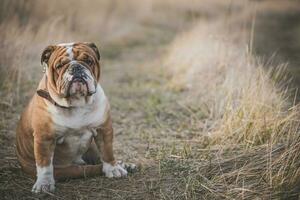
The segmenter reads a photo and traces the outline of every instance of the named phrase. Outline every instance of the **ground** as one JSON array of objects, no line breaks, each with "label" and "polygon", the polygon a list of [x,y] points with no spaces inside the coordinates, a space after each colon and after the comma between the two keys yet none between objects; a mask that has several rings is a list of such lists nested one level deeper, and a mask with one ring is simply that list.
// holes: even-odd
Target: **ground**
[{"label": "ground", "polygon": [[[3,46],[0,50],[0,55],[8,55],[0,60],[0,96],[0,199],[299,199],[299,179],[300,153],[299,127],[296,122],[300,111],[290,112],[284,109],[297,110],[297,106],[285,107],[280,104],[286,104],[287,98],[282,101],[275,84],[263,91],[271,97],[256,91],[256,87],[260,82],[255,79],[250,89],[237,84],[242,83],[240,76],[251,77],[253,70],[235,66],[236,62],[223,63],[223,53],[211,55],[214,40],[210,34],[229,33],[223,41],[228,41],[231,35],[235,40],[237,35],[247,35],[253,21],[253,1],[235,4],[223,1],[191,1],[187,4],[180,1],[142,1],[131,0],[126,3],[117,0],[107,5],[94,0],[90,5],[81,0],[70,12],[66,9],[69,5],[61,4],[61,10],[51,3],[30,2],[37,5],[31,11],[31,6],[23,7],[20,21],[26,25],[22,30],[14,21],[0,24],[3,36]],[[46,45],[63,39],[66,43],[71,39],[94,41],[100,48],[102,73],[101,83],[111,105],[114,134],[114,149],[116,159],[139,165],[139,170],[125,178],[113,179],[97,177],[69,180],[56,183],[56,191],[52,194],[34,194],[30,192],[34,181],[22,172],[15,156],[15,129],[20,113],[34,92],[42,73],[39,58],[41,51]],[[170,51],[177,48],[181,54],[173,54],[173,59],[180,62],[181,56],[194,59],[194,67],[200,68],[201,73],[196,81],[208,87],[201,87],[202,96],[195,90],[183,87],[173,87],[180,81],[181,75],[192,68],[189,58],[183,72],[178,70],[179,74],[172,76],[172,66],[166,66],[165,61]],[[222,78],[228,74],[232,76],[234,92],[246,90],[259,97],[249,98],[243,94],[235,96],[233,108],[244,97],[251,104],[242,104],[240,110],[215,116],[214,103],[222,105],[224,94],[218,91],[210,91],[210,88],[225,90],[231,87],[230,81],[223,83]],[[281,8],[279,3],[276,7],[268,1],[260,1],[256,4],[259,12],[265,14],[265,8]],[[265,115],[273,105],[261,106],[263,102],[254,103],[263,99],[270,100],[279,109],[269,115]],[[237,142],[235,138],[243,138],[245,132],[263,139],[258,143],[246,139]],[[227,131],[228,135],[218,141],[210,138],[210,132]],[[283,134],[289,133],[289,137],[273,143],[271,136],[278,133]],[[202,60],[209,56],[208,66],[216,71],[201,70]],[[206,53],[203,59],[199,59],[189,55],[199,49]],[[259,48],[268,51],[263,43],[270,33],[268,32],[257,42],[263,45]],[[45,13],[38,12],[40,7],[50,7]],[[62,9],[65,13],[60,17],[51,14],[57,12],[62,13]],[[149,12],[146,2],[154,3]],[[69,18],[76,12],[79,18]],[[8,0],[15,3],[19,9],[19,1]],[[247,48],[236,44],[239,50]],[[27,25],[25,16],[30,12]],[[232,46],[228,45],[225,52],[229,51]],[[258,21],[259,27],[266,27]],[[226,114],[232,119],[226,121]],[[233,69],[236,74],[225,68]],[[261,85],[268,84],[268,79]],[[209,98],[217,96],[218,100]],[[185,53],[179,50],[186,48]],[[175,61],[174,70],[178,67]],[[6,66],[12,66],[8,71]],[[235,27],[246,28],[241,30]],[[258,76],[267,79],[267,76]],[[50,20],[45,19],[50,15]],[[175,42],[178,46],[171,45]]]}]

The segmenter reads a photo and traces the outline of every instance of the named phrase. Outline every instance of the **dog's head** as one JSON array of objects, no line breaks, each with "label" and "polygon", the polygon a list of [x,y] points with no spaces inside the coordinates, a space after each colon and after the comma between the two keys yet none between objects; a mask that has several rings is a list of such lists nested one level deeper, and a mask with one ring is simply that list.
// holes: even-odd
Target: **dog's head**
[{"label": "dog's head", "polygon": [[93,98],[94,93],[96,93],[98,84],[100,77],[100,63],[99,65],[100,55],[98,49],[94,43],[65,43],[67,44],[51,45],[46,47],[41,56],[41,63],[46,66],[47,86],[50,96],[59,104],[66,107],[75,106],[82,106],[91,103]]}]

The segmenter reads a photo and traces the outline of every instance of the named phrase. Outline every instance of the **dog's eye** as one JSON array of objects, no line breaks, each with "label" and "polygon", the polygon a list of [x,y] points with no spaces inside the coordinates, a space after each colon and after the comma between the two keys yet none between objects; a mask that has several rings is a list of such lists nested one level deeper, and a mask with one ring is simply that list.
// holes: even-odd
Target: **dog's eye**
[{"label": "dog's eye", "polygon": [[93,64],[95,62],[89,57],[88,56],[85,60],[86,64],[90,65],[89,66]]},{"label": "dog's eye", "polygon": [[57,69],[61,68],[63,65],[63,64],[59,62],[59,63],[56,64],[55,67]]}]

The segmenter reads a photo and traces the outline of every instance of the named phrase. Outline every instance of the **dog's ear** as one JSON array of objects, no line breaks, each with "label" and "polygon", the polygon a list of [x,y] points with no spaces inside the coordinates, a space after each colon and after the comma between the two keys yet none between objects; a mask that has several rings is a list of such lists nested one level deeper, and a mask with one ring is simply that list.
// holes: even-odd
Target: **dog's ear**
[{"label": "dog's ear", "polygon": [[42,54],[41,57],[41,64],[45,64],[44,63],[48,65],[48,62],[51,55],[55,49],[55,46],[54,45],[50,45],[48,46],[44,49]]},{"label": "dog's ear", "polygon": [[98,49],[96,45],[94,44],[96,43],[86,43],[86,45],[90,47],[95,53],[97,57],[98,60],[100,60],[100,54]]}]

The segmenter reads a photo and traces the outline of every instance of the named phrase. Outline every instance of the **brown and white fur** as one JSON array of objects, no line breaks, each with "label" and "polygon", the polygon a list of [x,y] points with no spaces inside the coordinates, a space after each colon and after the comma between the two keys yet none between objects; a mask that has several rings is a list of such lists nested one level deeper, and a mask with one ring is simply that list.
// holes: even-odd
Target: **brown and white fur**
[{"label": "brown and white fur", "polygon": [[[38,93],[34,95],[23,112],[17,128],[16,143],[16,150],[18,158],[23,170],[33,176],[38,176],[32,190],[33,192],[38,193],[42,191],[53,191],[55,187],[55,179],[72,178],[98,175],[103,172],[107,177],[119,177],[127,175],[127,171],[119,164],[115,160],[113,153],[113,133],[109,103],[100,83],[100,55],[96,46],[92,43],[65,43],[67,44],[52,45],[47,47],[42,53],[41,62],[46,67],[45,73],[37,89],[50,97],[46,98]],[[102,159],[102,164],[98,161]]]}]

